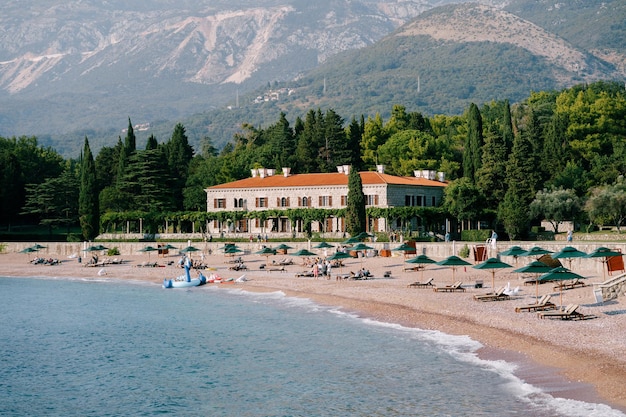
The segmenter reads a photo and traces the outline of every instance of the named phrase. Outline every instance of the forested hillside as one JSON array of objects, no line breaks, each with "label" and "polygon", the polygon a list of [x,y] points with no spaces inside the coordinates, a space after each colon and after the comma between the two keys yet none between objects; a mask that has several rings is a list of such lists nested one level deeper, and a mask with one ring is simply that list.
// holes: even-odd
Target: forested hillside
[{"label": "forested hillside", "polygon": [[[332,109],[311,108],[304,117],[290,122],[283,113],[267,127],[259,128],[248,124],[219,152],[207,137],[199,148],[190,147],[185,127],[178,123],[169,139],[161,144],[152,136],[143,149],[138,148],[131,121],[125,138],[95,154],[93,174],[96,187],[102,225],[142,217],[155,228],[164,219],[207,219],[206,198],[203,188],[249,176],[251,167],[292,168],[292,173],[331,172],[338,165],[349,164],[361,170],[372,170],[377,163],[387,166],[386,172],[397,175],[412,175],[413,170],[430,169],[444,172],[450,181],[440,214],[470,225],[477,220],[488,221],[514,238],[527,236],[531,223],[543,219],[554,221],[574,220],[579,224],[622,224],[626,213],[626,96],[623,83],[597,82],[558,91],[538,91],[522,102],[512,106],[506,101],[495,100],[481,106],[471,103],[462,115],[440,115],[429,117],[402,105],[393,105],[388,118],[377,116],[346,119]],[[55,225],[78,223],[79,211],[76,194],[83,189],[85,160],[65,160],[53,149],[39,146],[35,138],[0,139],[0,196],[3,227],[30,222]],[[220,220],[246,213],[219,213]],[[86,137],[83,155],[88,153],[89,145]]]}]

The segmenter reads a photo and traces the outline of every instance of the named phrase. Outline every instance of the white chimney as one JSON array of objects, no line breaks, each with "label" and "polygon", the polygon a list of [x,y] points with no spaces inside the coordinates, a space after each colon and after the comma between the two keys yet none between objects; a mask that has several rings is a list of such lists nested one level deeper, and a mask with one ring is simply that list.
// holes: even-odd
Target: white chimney
[{"label": "white chimney", "polygon": [[414,176],[417,178],[421,178],[422,176],[422,171],[420,170],[414,170]]},{"label": "white chimney", "polygon": [[436,178],[436,171],[432,170],[427,170],[428,174],[427,178],[430,180],[435,180]]},{"label": "white chimney", "polygon": [[257,169],[251,169],[251,174],[253,178],[257,177],[258,171]]},{"label": "white chimney", "polygon": [[339,173],[343,173],[343,166],[338,166],[336,167],[338,172]]},{"label": "white chimney", "polygon": [[437,175],[438,173],[438,178],[439,182],[445,182],[445,173],[443,172],[438,172]]},{"label": "white chimney", "polygon": [[258,172],[260,178],[265,178],[265,177],[267,174],[267,170],[264,168],[260,168],[259,167]]},{"label": "white chimney", "polygon": [[271,176],[275,175],[275,171],[277,170],[274,169],[269,169],[265,170],[267,171],[267,176]]},{"label": "white chimney", "polygon": [[343,165],[343,171],[345,175],[349,175],[350,171],[350,165]]},{"label": "white chimney", "polygon": [[282,169],[284,177],[288,177],[290,174],[290,168],[288,167],[283,167]]},{"label": "white chimney", "polygon": [[381,164],[377,165],[376,164],[377,172],[383,174],[384,174],[385,168],[385,166]]}]

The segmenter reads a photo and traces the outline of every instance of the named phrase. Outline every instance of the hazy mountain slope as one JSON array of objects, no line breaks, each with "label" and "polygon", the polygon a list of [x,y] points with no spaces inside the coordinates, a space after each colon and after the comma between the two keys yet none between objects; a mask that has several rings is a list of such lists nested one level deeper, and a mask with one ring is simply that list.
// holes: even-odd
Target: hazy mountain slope
[{"label": "hazy mountain slope", "polygon": [[236,89],[246,91],[269,82],[288,79],[316,66],[338,52],[370,45],[419,13],[445,1],[418,0],[370,1],[329,0],[314,2],[301,0],[269,1],[169,1],[165,0],[125,2],[88,0],[75,2],[25,0],[9,2],[3,6],[0,23],[0,134],[58,133],[84,128],[102,128],[121,123],[130,115],[138,122],[148,122],[157,119],[176,119],[184,115],[223,105],[226,98],[234,97]]}]

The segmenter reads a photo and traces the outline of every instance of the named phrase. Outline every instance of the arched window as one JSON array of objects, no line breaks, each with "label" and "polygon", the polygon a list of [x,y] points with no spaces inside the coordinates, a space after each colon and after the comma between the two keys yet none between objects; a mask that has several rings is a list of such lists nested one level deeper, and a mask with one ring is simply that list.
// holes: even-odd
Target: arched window
[{"label": "arched window", "polygon": [[284,197],[282,197],[280,201],[280,206],[282,207],[286,207],[287,205],[287,199]]},{"label": "arched window", "polygon": [[244,206],[244,199],[242,198],[241,197],[238,201],[238,206],[239,208],[243,208]]},{"label": "arched window", "polygon": [[302,200],[302,205],[303,207],[307,207],[309,206],[308,202],[308,198],[307,197],[303,197]]}]

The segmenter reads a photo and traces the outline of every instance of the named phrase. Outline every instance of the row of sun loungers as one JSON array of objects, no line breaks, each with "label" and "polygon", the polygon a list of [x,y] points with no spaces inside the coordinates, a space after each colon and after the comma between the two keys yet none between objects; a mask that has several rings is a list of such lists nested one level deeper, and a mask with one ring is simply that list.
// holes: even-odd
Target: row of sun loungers
[{"label": "row of sun loungers", "polygon": [[582,281],[578,279],[568,282],[563,282],[558,285],[554,286],[553,290],[562,290],[573,289],[579,287],[585,287],[587,284]]}]

